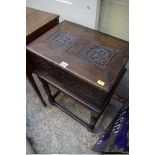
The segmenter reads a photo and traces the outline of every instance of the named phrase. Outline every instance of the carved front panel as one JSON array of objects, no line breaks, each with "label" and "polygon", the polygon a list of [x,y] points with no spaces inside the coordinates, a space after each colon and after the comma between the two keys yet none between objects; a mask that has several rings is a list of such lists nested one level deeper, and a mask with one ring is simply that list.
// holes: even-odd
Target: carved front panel
[{"label": "carved front panel", "polygon": [[109,62],[109,60],[111,60],[116,54],[117,53],[113,50],[99,45],[94,45],[96,44],[89,46],[88,48],[83,50],[79,53],[79,57],[84,60],[85,60],[98,66],[99,68],[103,68],[105,64]]},{"label": "carved front panel", "polygon": [[44,76],[51,77],[61,84],[61,85],[75,94],[79,96],[88,102],[97,106],[101,107],[104,101],[106,96],[105,94],[89,84],[84,82],[84,81],[78,79],[72,75],[59,68],[55,66],[50,64],[47,62],[36,57],[31,57],[34,59],[32,59],[34,63],[35,72],[39,72],[38,73],[43,75]]}]

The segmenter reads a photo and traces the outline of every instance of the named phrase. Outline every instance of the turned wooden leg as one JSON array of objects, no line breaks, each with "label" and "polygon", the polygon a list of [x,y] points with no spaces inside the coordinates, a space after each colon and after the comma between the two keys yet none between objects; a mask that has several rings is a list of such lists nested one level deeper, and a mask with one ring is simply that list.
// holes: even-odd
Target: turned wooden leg
[{"label": "turned wooden leg", "polygon": [[92,132],[98,120],[99,116],[100,115],[92,111],[90,113],[91,115],[89,123],[89,127],[87,129]]},{"label": "turned wooden leg", "polygon": [[48,97],[48,100],[51,105],[54,105],[55,100],[51,93],[48,83],[44,80],[42,78],[38,77],[40,81],[41,82],[44,89]]}]

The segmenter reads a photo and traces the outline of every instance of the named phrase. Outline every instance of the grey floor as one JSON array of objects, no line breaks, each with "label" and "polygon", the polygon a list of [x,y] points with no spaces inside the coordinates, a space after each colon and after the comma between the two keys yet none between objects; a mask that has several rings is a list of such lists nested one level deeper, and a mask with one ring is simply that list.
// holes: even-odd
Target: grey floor
[{"label": "grey floor", "polygon": [[[95,129],[96,133],[91,133],[87,131],[87,129],[80,124],[65,113],[56,107],[52,106],[48,103],[48,107],[44,107],[31,86],[27,80],[27,102],[26,106],[27,110],[26,123],[27,128],[26,129],[27,138],[34,149],[35,152],[41,154],[62,154],[60,153],[68,154],[72,154],[70,153],[77,154],[92,154],[96,153],[90,150],[92,146],[97,140],[99,135],[105,130],[119,110],[121,108],[122,104],[114,100],[112,100],[104,113],[100,119]],[[55,99],[64,106],[68,108],[72,111],[78,115],[83,117],[87,121],[89,121],[90,114],[86,109],[80,106],[77,102],[62,93]],[[126,85],[120,83],[121,89],[117,90],[122,92],[128,95],[128,90],[126,90]],[[50,87],[53,94],[56,90],[52,87]],[[46,99],[45,94],[46,93],[42,92],[42,93]]]}]

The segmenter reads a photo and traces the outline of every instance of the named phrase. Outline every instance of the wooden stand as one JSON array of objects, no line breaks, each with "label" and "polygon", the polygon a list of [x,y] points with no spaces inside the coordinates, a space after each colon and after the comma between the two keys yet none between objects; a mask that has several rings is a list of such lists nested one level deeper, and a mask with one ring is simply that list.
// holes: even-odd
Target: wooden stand
[{"label": "wooden stand", "polygon": [[[123,76],[126,70],[125,66],[128,60],[128,42],[122,40],[90,29],[67,21],[64,21],[48,31],[32,42],[27,45],[27,52],[31,60],[31,63],[33,67],[31,72],[37,75],[41,82],[48,99],[51,105],[55,105],[62,110],[78,121],[92,132],[99,119],[109,102],[116,88]],[[86,107],[91,113],[91,117],[89,123],[84,121],[70,111],[65,108],[55,101],[55,98],[59,93],[61,91],[78,101],[81,105]],[[59,90],[56,94],[52,96],[49,88],[48,83],[55,87]]]}]

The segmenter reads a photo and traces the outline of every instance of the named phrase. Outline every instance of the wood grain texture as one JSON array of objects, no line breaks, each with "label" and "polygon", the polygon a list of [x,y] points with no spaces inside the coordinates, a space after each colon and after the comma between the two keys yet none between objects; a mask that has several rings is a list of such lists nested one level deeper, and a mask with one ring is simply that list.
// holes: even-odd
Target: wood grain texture
[{"label": "wood grain texture", "polygon": [[[72,113],[66,110],[58,105],[58,107],[62,109],[67,113],[84,125],[85,125],[92,130],[95,126],[98,120],[108,104],[115,90],[123,76],[125,72],[125,66],[128,60],[128,52],[129,48],[127,42],[109,35],[102,33],[96,31],[67,21],[64,21],[48,31],[27,45],[27,52],[31,59],[33,67],[33,72],[40,77],[44,82],[44,88],[48,96],[51,94],[47,88],[47,82],[55,86],[58,90],[62,91],[79,102],[90,110],[91,114],[90,124],[87,124],[77,117]],[[102,81],[102,85],[97,82]]]},{"label": "wood grain texture", "polygon": [[53,27],[57,24],[58,24],[59,20],[59,16],[55,14],[42,11],[27,7],[26,10],[26,32],[27,42],[30,42],[29,39],[32,41],[32,39],[34,39],[48,30]]},{"label": "wood grain texture", "polygon": [[[27,50],[36,55],[45,59],[50,63],[67,72],[97,88],[106,92],[110,92],[116,81],[119,75],[126,64],[128,60],[128,42],[119,39],[90,29],[67,21],[66,20],[37,39],[27,46]],[[59,65],[63,61],[69,65],[65,69]],[[96,81],[101,80],[105,82],[104,86],[99,85]]]}]

